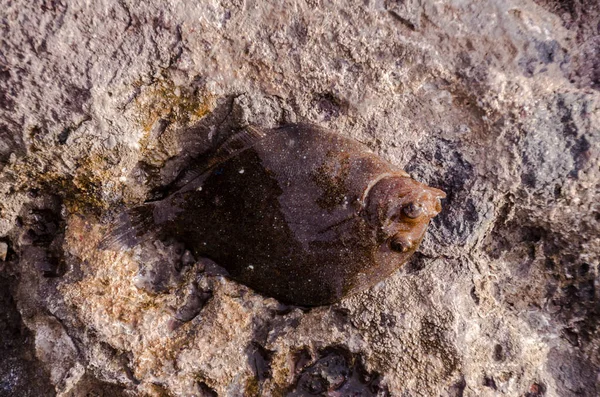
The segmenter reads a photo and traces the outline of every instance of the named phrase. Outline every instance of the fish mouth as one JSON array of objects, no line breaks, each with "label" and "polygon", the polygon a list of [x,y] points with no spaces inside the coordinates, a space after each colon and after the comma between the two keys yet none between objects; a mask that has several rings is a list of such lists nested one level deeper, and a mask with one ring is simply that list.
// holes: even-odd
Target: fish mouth
[{"label": "fish mouth", "polygon": [[411,178],[408,178],[412,184],[408,184],[405,188],[398,191],[398,200],[406,205],[410,205],[411,204],[420,206],[424,210],[424,214],[431,219],[440,213],[442,209],[441,200],[446,198],[446,193],[440,189],[428,186]]}]

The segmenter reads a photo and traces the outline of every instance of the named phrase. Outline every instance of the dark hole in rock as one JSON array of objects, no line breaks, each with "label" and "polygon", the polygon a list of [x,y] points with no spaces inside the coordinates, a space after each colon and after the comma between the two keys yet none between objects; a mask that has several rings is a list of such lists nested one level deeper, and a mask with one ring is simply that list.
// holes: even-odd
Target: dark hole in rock
[{"label": "dark hole in rock", "polygon": [[497,344],[494,347],[494,351],[493,355],[494,359],[495,360],[500,362],[505,360],[506,356],[506,355],[502,346],[503,345]]},{"label": "dark hole in rock", "polygon": [[207,384],[203,382],[198,382],[198,386],[200,390],[200,397],[218,397],[218,395],[214,389],[210,388]]},{"label": "dark hole in rock", "polygon": [[545,385],[541,383],[533,383],[530,387],[529,392],[525,393],[525,397],[540,397],[544,396],[546,389]]},{"label": "dark hole in rock", "polygon": [[317,96],[314,101],[317,108],[320,114],[322,114],[325,121],[330,121],[330,120],[338,117],[343,114],[347,105],[341,100],[332,93],[325,93]]},{"label": "dark hole in rock", "polygon": [[473,286],[470,292],[470,294],[472,298],[476,305],[479,305],[480,301],[480,298],[478,294],[475,286]]},{"label": "dark hole in rock", "polygon": [[408,274],[419,272],[421,270],[425,268],[426,264],[426,257],[422,254],[418,252],[415,252],[412,257],[404,266],[405,269]]},{"label": "dark hole in rock", "polygon": [[461,375],[461,379],[456,383],[449,388],[448,392],[448,396],[453,397],[463,397],[464,395],[464,391],[466,387],[466,382],[463,375],[462,377]]},{"label": "dark hole in rock", "polygon": [[562,193],[562,188],[561,186],[557,184],[554,189],[554,195],[555,199],[557,199],[561,197]]},{"label": "dark hole in rock", "polygon": [[565,328],[562,332],[562,334],[563,338],[567,340],[571,345],[575,346],[579,346],[579,338],[578,333],[574,331],[575,330],[569,328]]},{"label": "dark hole in rock", "polygon": [[347,324],[350,319],[351,314],[349,310],[345,308],[334,308],[332,312],[332,313],[337,321],[337,324]]},{"label": "dark hole in rock", "polygon": [[535,227],[526,227],[522,230],[523,236],[522,240],[526,242],[535,242],[533,243],[539,242],[544,236],[545,238],[545,233],[544,229]]},{"label": "dark hole in rock", "polygon": [[0,239],[0,262],[11,262],[16,260],[17,256],[15,251],[13,248],[13,243],[7,238],[4,238]]},{"label": "dark hole in rock", "polygon": [[57,137],[59,144],[63,145],[66,143],[71,132],[71,129],[69,128],[64,128],[58,135]]},{"label": "dark hole in rock", "polygon": [[582,263],[579,267],[578,272],[580,276],[585,276],[588,274],[590,267],[588,263]]},{"label": "dark hole in rock", "polygon": [[497,390],[497,387],[493,377],[484,376],[483,385],[487,387],[494,389],[492,390]]}]

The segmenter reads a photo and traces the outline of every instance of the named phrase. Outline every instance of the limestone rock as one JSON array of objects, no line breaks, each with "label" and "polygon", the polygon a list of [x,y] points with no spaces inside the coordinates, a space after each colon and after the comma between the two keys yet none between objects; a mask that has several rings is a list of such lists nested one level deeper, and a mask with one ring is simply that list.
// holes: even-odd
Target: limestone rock
[{"label": "limestone rock", "polygon": [[[600,5],[593,1],[514,0],[466,1],[277,1],[147,2],[74,0],[67,2],[4,2],[0,37],[0,242],[7,256],[0,266],[0,313],[7,325],[0,321],[0,395],[61,395],[203,396],[360,395],[527,396],[597,396],[600,392],[599,277],[600,245],[600,79]],[[443,212],[434,221],[418,253],[408,265],[379,285],[334,305],[311,309],[284,306],[228,279],[217,265],[204,258],[190,258],[175,241],[152,242],[123,253],[97,250],[111,216],[123,208],[144,201],[208,147],[226,138],[234,128],[252,123],[268,127],[299,121],[314,122],[366,143],[377,154],[407,170],[413,177],[448,193]]]}]

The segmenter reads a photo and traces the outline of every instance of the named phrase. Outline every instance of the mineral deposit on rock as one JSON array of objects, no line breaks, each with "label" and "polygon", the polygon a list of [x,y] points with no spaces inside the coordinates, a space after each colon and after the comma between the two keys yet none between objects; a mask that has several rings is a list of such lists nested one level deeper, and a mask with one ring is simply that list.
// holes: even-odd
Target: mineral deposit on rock
[{"label": "mineral deposit on rock", "polygon": [[[185,1],[3,1],[0,5],[0,365],[0,396],[328,396],[596,396],[600,394],[600,53],[600,5],[597,0],[465,0],[267,1],[245,0]],[[230,280],[218,263],[192,255],[180,241],[152,240],[125,251],[104,251],[96,249],[116,213],[149,200],[208,148],[226,140],[233,131],[251,124],[271,128],[293,122],[311,122],[352,137],[423,183],[445,190],[444,211],[433,220],[419,250],[401,270],[374,287],[329,306],[309,309],[285,305]]]}]

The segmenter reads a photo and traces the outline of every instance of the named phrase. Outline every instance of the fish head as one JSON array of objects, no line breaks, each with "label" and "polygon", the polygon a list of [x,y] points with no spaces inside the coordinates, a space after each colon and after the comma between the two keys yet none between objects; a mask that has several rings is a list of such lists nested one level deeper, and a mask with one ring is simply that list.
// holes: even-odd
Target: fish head
[{"label": "fish head", "polygon": [[447,196],[443,191],[430,187],[402,174],[384,177],[378,181],[368,190],[365,201],[365,215],[369,224],[377,229],[377,240],[380,245],[380,253],[393,257],[395,262],[404,263],[418,247],[425,234],[428,225],[431,219],[441,211],[441,200]]}]

